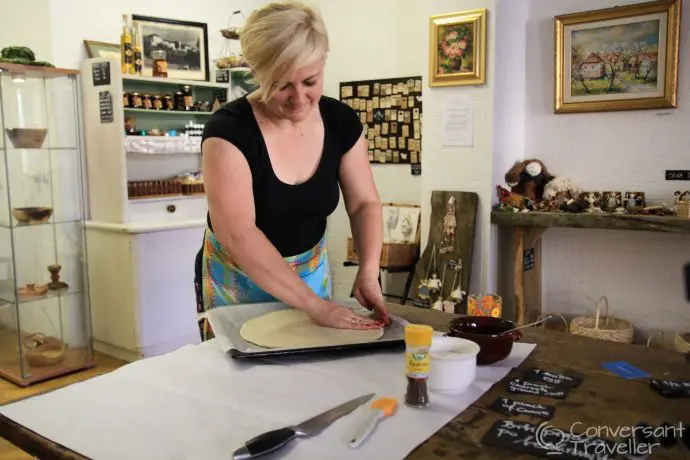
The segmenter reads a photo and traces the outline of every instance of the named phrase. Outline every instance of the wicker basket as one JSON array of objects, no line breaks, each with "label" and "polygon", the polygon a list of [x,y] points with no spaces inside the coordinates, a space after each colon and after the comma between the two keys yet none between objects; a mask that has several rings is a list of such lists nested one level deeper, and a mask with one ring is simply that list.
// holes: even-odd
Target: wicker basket
[{"label": "wicker basket", "polygon": [[[597,339],[622,343],[632,343],[633,339],[634,327],[630,322],[619,318],[612,317],[608,315],[608,299],[604,296],[598,301],[596,315],[590,315],[573,318],[570,325],[570,330],[571,334]],[[602,303],[605,305],[605,311],[603,316],[600,316]]]},{"label": "wicker basket", "polygon": [[690,354],[690,333],[677,333],[674,340],[674,343],[677,351],[681,353],[685,353]]},{"label": "wicker basket", "polygon": [[676,215],[679,217],[690,218],[690,190],[687,190],[683,192],[676,192]]}]

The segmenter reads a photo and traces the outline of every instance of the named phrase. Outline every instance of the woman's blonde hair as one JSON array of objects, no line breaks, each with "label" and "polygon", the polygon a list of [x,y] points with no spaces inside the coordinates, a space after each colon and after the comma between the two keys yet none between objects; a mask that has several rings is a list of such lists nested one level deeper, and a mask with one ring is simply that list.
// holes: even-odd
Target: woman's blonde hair
[{"label": "woman's blonde hair", "polygon": [[240,34],[240,41],[243,54],[254,74],[254,78],[260,89],[262,103],[270,100],[288,80],[296,70],[311,64],[319,59],[326,58],[329,50],[329,39],[322,17],[316,9],[296,1],[286,1],[284,2],[272,2],[251,13]]}]

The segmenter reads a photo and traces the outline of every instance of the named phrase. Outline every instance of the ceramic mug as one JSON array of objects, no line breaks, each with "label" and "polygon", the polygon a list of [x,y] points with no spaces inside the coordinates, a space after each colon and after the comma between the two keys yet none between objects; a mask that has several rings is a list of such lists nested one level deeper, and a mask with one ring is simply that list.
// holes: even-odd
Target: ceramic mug
[{"label": "ceramic mug", "polygon": [[476,376],[477,359],[480,349],[479,345],[470,340],[454,337],[442,336],[433,338],[430,350],[430,366],[428,382],[429,389],[433,392],[444,393],[459,393],[468,388],[473,382]]}]

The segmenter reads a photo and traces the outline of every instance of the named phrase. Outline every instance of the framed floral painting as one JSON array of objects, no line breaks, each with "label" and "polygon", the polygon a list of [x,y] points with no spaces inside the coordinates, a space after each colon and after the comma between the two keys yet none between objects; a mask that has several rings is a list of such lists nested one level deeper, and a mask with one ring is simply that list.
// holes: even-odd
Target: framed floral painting
[{"label": "framed floral painting", "polygon": [[681,0],[662,0],[557,16],[555,22],[556,65],[555,70],[555,113],[593,112],[673,108],[677,107],[678,70],[681,23]]},{"label": "framed floral painting", "polygon": [[487,9],[469,11],[432,16],[430,20],[429,61],[429,86],[481,85],[486,82],[486,63]]}]

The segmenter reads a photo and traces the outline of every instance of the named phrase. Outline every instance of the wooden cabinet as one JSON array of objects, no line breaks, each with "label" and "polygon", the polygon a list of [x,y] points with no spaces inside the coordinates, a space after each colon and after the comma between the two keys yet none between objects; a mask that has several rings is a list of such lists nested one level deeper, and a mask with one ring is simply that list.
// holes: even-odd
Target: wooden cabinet
[{"label": "wooden cabinet", "polygon": [[[199,342],[194,289],[194,258],[201,245],[206,222],[207,205],[204,193],[186,194],[191,188],[171,185],[175,178],[200,168],[200,134],[211,113],[211,106],[227,102],[231,98],[230,84],[121,75],[119,62],[105,58],[94,58],[83,61],[83,96],[90,216],[86,229],[93,312],[94,349],[122,359],[131,360],[166,353],[184,345]],[[143,99],[170,96],[174,102],[181,92],[191,93],[193,102],[199,105],[192,110],[165,110],[134,101],[135,96]],[[165,135],[150,135],[150,130],[158,130]]]}]

